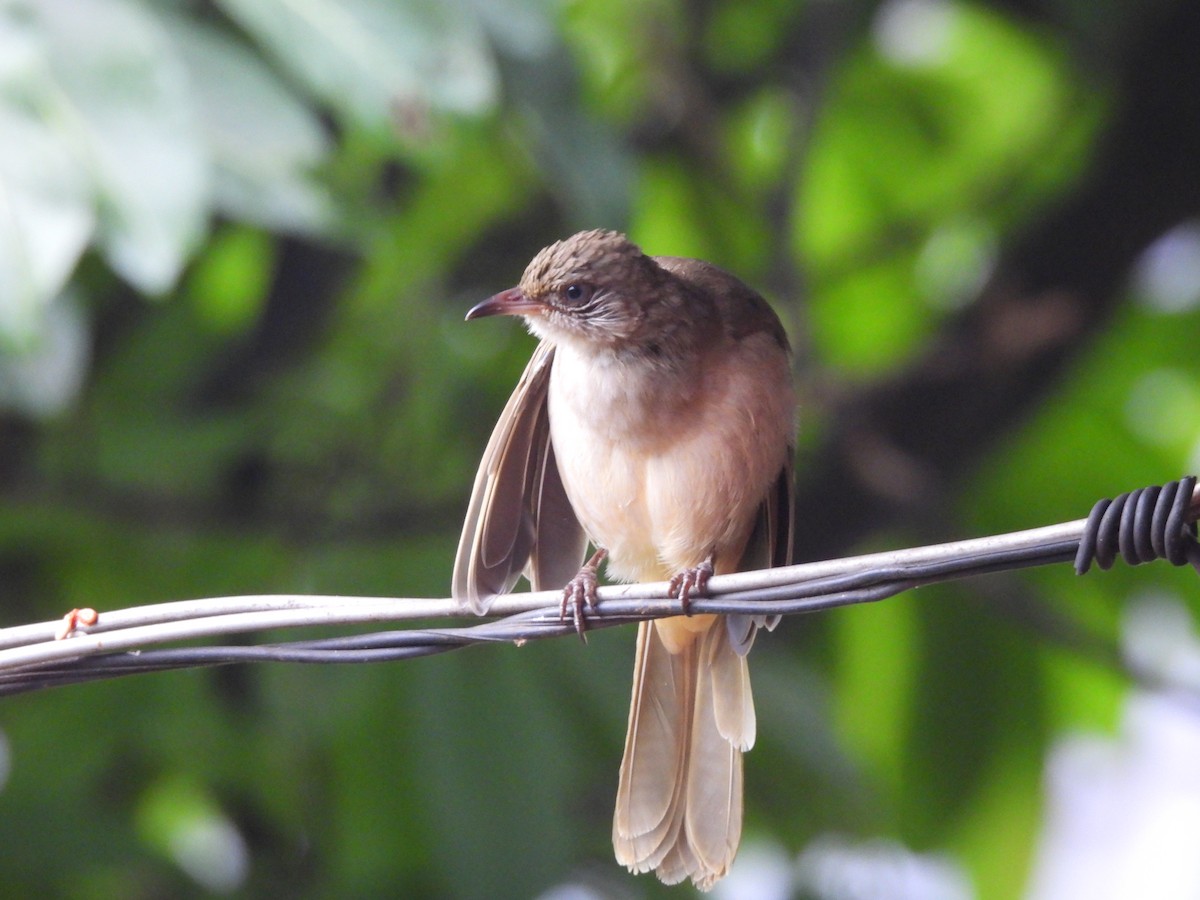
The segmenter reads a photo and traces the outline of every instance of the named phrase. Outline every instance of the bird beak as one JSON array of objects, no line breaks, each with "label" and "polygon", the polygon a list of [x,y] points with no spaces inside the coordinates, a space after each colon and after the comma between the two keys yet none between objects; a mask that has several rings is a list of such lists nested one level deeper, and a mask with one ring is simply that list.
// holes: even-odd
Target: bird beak
[{"label": "bird beak", "polygon": [[517,286],[499,293],[481,302],[469,310],[466,316],[466,320],[496,315],[524,315],[543,312],[543,304],[530,298]]}]

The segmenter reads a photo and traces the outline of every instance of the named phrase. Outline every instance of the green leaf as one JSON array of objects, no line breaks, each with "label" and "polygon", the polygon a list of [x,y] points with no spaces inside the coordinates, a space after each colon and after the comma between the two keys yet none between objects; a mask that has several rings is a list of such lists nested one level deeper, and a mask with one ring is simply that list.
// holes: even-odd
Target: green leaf
[{"label": "green leaf", "polygon": [[48,66],[40,36],[20,7],[12,3],[0,6],[0,142],[0,347],[33,343],[41,330],[41,317],[48,302],[61,291],[97,228],[89,176],[78,153],[73,152],[68,125],[52,115],[58,89]]},{"label": "green leaf", "polygon": [[86,162],[99,203],[99,243],[113,268],[144,292],[155,294],[168,290],[203,235],[207,221],[210,184],[209,161],[195,122],[185,71],[162,27],[141,5],[125,0],[40,0],[29,9],[44,45],[45,61],[60,92],[60,101],[52,113],[73,138],[73,153]]},{"label": "green leaf", "polygon": [[221,7],[275,56],[276,60],[320,99],[371,128],[386,128],[398,106],[414,104],[464,114],[480,114],[494,103],[498,87],[493,62],[481,24],[465,4],[454,2],[395,2],[383,0],[220,0]]},{"label": "green leaf", "polygon": [[274,269],[275,255],[271,238],[263,232],[242,227],[229,229],[217,235],[194,269],[188,281],[188,292],[199,313],[202,323],[215,332],[229,334],[243,332],[256,320],[265,298]]},{"label": "green leaf", "polygon": [[263,61],[244,46],[216,29],[182,17],[164,16],[164,22],[186,66],[198,124],[214,165],[214,201],[217,208],[232,218],[286,231],[314,231],[323,228],[331,217],[331,202],[324,189],[315,182],[314,173],[327,159],[332,147],[315,114]]}]

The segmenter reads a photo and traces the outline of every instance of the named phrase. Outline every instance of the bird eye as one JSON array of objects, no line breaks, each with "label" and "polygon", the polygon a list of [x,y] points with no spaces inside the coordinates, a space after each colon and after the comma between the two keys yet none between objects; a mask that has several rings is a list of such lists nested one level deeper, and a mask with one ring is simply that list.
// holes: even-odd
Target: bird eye
[{"label": "bird eye", "polygon": [[563,290],[563,295],[566,300],[574,304],[583,303],[590,298],[592,291],[591,287],[585,284],[577,283],[569,283]]}]

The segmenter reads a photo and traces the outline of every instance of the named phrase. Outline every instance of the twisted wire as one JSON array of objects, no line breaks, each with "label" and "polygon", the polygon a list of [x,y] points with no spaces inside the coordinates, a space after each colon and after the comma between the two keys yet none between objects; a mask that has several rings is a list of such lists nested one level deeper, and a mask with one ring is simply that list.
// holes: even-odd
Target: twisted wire
[{"label": "twisted wire", "polygon": [[[467,616],[453,601],[303,596],[234,597],[187,601],[89,615],[63,633],[62,623],[51,622],[0,629],[0,696],[50,687],[148,672],[253,662],[360,663],[410,659],[486,642],[523,642],[575,633],[572,622],[561,618],[556,594],[511,594],[493,602],[493,611],[504,617],[456,627],[392,630],[329,638],[233,646],[153,646],[202,637],[294,627]],[[691,599],[690,613],[773,615],[808,613],[853,604],[879,601],[920,586],[1007,570],[1073,561],[1077,573],[1110,568],[1119,557],[1132,566],[1158,559],[1200,567],[1195,521],[1200,512],[1194,475],[1164,485],[1147,487],[1096,503],[1087,519],[1003,535],[775,569],[716,576],[710,581],[708,596]],[[684,613],[679,601],[670,597],[665,584],[601,587],[599,608],[586,612],[588,630]]]},{"label": "twisted wire", "polygon": [[1099,500],[1092,509],[1081,536],[1074,563],[1076,572],[1081,575],[1088,571],[1093,562],[1102,570],[1111,569],[1118,556],[1131,567],[1163,558],[1175,566],[1190,564],[1200,570],[1200,547],[1197,543],[1193,495],[1197,477],[1191,475],[1161,486],[1149,486],[1121,494],[1115,498]]}]

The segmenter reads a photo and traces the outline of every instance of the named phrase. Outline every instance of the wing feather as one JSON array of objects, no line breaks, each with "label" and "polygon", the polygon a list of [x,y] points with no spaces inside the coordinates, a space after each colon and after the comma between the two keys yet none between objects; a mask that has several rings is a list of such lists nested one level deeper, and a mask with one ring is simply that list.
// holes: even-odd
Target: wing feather
[{"label": "wing feather", "polygon": [[525,572],[534,591],[560,588],[577,574],[587,550],[588,538],[577,518],[569,500],[558,469],[553,443],[550,438],[548,415],[542,414],[540,426],[544,431],[534,449],[541,448],[540,457],[533,484],[536,492],[532,498],[535,524],[535,539]]},{"label": "wing feather", "polygon": [[558,582],[565,583],[577,570],[586,545],[582,529],[574,516],[559,477],[551,446],[547,407],[548,386],[554,354],[553,347],[544,342],[537,347],[497,423],[486,448],[477,473],[456,556],[451,596],[478,613],[484,613],[494,596],[508,592],[529,563],[534,585],[548,584],[566,569],[565,557],[575,548],[574,568]]},{"label": "wing feather", "polygon": [[[760,506],[757,521],[739,565],[739,570],[746,571],[790,565],[794,556],[795,516],[795,501],[793,479],[793,452],[789,447],[785,463]],[[757,629],[762,626],[772,631],[780,620],[780,616],[760,616],[728,615],[726,621],[730,641],[737,654],[744,657],[751,649]]]}]

